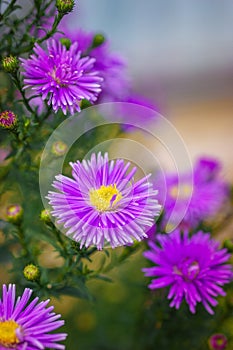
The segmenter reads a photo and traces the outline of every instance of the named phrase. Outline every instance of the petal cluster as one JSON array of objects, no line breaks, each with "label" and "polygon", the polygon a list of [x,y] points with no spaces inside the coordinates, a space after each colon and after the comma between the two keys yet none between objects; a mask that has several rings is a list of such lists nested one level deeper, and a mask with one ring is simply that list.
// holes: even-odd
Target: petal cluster
[{"label": "petal cluster", "polygon": [[53,183],[53,187],[59,192],[50,191],[48,195],[49,202],[53,209],[51,213],[57,219],[57,224],[63,224],[67,235],[84,246],[96,245],[98,249],[102,249],[105,243],[108,242],[112,248],[123,245],[131,244],[135,240],[140,240],[147,237],[146,228],[152,226],[155,216],[159,215],[160,207],[157,201],[157,192],[149,181],[147,176],[138,181],[134,182],[134,175],[137,169],[136,167],[130,170],[130,163],[125,164],[124,160],[120,159],[109,161],[107,152],[103,157],[100,152],[98,155],[92,153],[91,159],[86,161],[71,163],[73,179],[62,175],[58,175]]},{"label": "petal cluster", "polygon": [[213,307],[219,304],[215,298],[219,295],[226,296],[222,286],[232,280],[232,268],[230,264],[224,264],[229,260],[230,256],[225,249],[219,249],[219,242],[210,238],[210,234],[200,231],[191,237],[186,234],[182,235],[179,230],[176,230],[169,235],[156,235],[156,243],[149,241],[150,250],[145,252],[144,256],[155,264],[155,267],[144,268],[145,275],[153,278],[149,286],[150,289],[154,289],[166,287],[170,287],[168,297],[171,301],[170,306],[178,309],[184,299],[188,305],[191,312],[195,313],[197,303],[202,303],[209,313],[213,314]]},{"label": "petal cluster", "polygon": [[65,115],[68,111],[72,114],[80,110],[80,104],[81,100],[86,99],[92,103],[95,102],[101,90],[101,82],[103,80],[93,68],[95,58],[81,57],[81,51],[78,50],[78,43],[75,43],[68,49],[57,40],[51,40],[47,42],[47,51],[35,43],[34,52],[28,59],[21,59],[22,65],[24,69],[23,73],[24,77],[25,88],[30,88],[42,96],[42,100],[48,100],[48,104],[53,106],[52,107],[56,113],[60,108]]},{"label": "petal cluster", "polygon": [[[53,349],[65,349],[64,345],[58,343],[66,338],[66,333],[49,333],[64,325],[64,320],[59,320],[61,315],[53,313],[53,306],[48,307],[49,300],[43,301],[38,303],[39,298],[37,297],[30,301],[31,296],[33,291],[28,288],[25,289],[21,297],[16,298],[16,286],[11,284],[9,286],[3,285],[2,294],[2,299],[0,299],[0,349],[2,350],[12,348],[19,350],[34,350],[50,348]],[[13,330],[15,334],[13,336],[10,334]]]}]

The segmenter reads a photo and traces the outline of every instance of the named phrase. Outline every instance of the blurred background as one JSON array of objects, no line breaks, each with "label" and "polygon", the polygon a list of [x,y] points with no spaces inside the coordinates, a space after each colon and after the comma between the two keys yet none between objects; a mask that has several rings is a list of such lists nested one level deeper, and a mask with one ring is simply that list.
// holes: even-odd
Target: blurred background
[{"label": "blurred background", "polygon": [[148,0],[144,2],[131,0],[120,0],[116,1],[102,0],[86,0],[78,4],[72,18],[71,26],[80,26],[85,29],[98,31],[104,33],[111,40],[112,48],[122,54],[128,60],[129,72],[132,78],[135,90],[152,99],[165,117],[171,120],[183,137],[192,157],[202,154],[211,154],[221,158],[224,165],[224,172],[226,177],[232,180],[233,159],[230,151],[233,145],[233,139],[231,133],[233,121],[233,2],[229,0],[191,0],[187,1],[179,0]]},{"label": "blurred background", "polygon": [[[231,152],[233,145],[232,129],[233,121],[233,0],[172,0],[148,0],[144,1],[126,0],[113,1],[105,0],[86,0],[78,3],[72,16],[71,27],[81,27],[88,31],[93,30],[105,34],[111,41],[112,49],[123,55],[128,62],[129,71],[135,90],[152,100],[164,116],[169,119],[179,132],[184,140],[192,159],[204,154],[219,158],[223,164],[223,176],[232,182],[233,159]],[[109,350],[144,349],[196,350],[208,348],[207,339],[214,332],[220,331],[221,310],[218,310],[215,317],[210,317],[200,308],[197,316],[191,316],[185,308],[179,313],[169,310],[165,296],[160,297],[164,305],[157,303],[151,305],[151,297],[144,287],[143,279],[140,269],[146,264],[140,253],[110,273],[114,283],[93,283],[92,288],[97,300],[94,304],[79,302],[73,307],[72,299],[64,298],[57,306],[62,308],[62,313],[66,307],[68,312],[72,308],[72,316],[66,320],[70,335],[68,341],[71,345],[76,338],[77,346],[71,349]],[[227,332],[233,333],[232,318],[222,325]],[[221,237],[232,236],[233,226],[230,222]]]}]

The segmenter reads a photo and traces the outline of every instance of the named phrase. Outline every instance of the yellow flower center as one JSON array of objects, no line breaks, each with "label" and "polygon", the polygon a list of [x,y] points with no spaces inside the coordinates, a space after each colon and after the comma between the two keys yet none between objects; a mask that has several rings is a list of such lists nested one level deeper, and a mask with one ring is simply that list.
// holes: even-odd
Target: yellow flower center
[{"label": "yellow flower center", "polygon": [[12,320],[7,320],[9,321],[0,321],[0,344],[6,347],[13,347],[20,342],[16,335],[16,329],[20,327],[16,322]]},{"label": "yellow flower center", "polygon": [[192,194],[192,186],[191,186],[188,184],[183,184],[180,187],[179,189],[178,186],[175,185],[170,188],[169,192],[172,197],[176,199],[178,195],[178,191],[179,193],[179,197],[183,199],[189,198]]},{"label": "yellow flower center", "polygon": [[90,202],[98,211],[102,212],[106,211],[110,211],[114,208],[113,207],[122,197],[121,193],[118,190],[115,184],[113,185],[106,186],[102,185],[99,189],[91,189],[89,193]]}]

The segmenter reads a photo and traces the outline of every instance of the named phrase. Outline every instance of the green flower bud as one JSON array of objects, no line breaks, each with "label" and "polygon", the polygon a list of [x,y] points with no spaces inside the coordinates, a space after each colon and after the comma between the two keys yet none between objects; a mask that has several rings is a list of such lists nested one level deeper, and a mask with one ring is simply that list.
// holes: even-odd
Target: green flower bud
[{"label": "green flower bud", "polygon": [[84,99],[82,101],[81,99],[80,107],[82,110],[91,106],[92,105],[91,102],[87,101],[89,100]]},{"label": "green flower bud", "polygon": [[65,46],[67,50],[70,48],[71,44],[71,40],[67,38],[64,37],[60,39],[61,44]]},{"label": "green flower bud", "polygon": [[101,34],[96,34],[93,39],[92,46],[92,48],[95,48],[101,45],[105,42],[105,37]]},{"label": "green flower bud", "polygon": [[3,68],[6,72],[11,73],[12,73],[16,72],[19,66],[19,63],[17,57],[10,55],[10,56],[3,58],[2,63]]},{"label": "green flower bud", "polygon": [[46,209],[45,209],[41,211],[40,218],[43,222],[47,223],[51,222],[50,215],[49,211]]},{"label": "green flower bud", "polygon": [[35,281],[39,279],[40,275],[40,271],[38,267],[32,264],[30,264],[26,266],[25,267],[23,271],[23,274],[25,278],[29,281]]},{"label": "green flower bud", "polygon": [[223,244],[224,248],[227,248],[229,251],[230,252],[232,253],[233,251],[233,241],[230,239],[226,239],[228,240],[225,240]]},{"label": "green flower bud", "polygon": [[56,6],[58,11],[62,14],[66,14],[72,11],[74,7],[75,3],[74,0],[56,0]]},{"label": "green flower bud", "polygon": [[66,153],[68,148],[67,144],[66,144],[62,141],[57,141],[52,144],[52,148],[51,150],[54,155],[58,157],[62,156]]},{"label": "green flower bud", "polygon": [[9,222],[17,224],[18,223],[21,221],[23,214],[23,210],[21,206],[17,204],[13,205],[8,206],[6,211],[7,215],[7,219]]}]

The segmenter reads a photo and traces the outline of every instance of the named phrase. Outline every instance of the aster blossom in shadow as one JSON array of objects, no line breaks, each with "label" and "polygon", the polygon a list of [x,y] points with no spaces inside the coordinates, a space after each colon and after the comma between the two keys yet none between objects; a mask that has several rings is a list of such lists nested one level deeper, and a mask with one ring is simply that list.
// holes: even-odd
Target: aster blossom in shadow
[{"label": "aster blossom in shadow", "polygon": [[[224,203],[227,203],[229,196],[229,185],[220,176],[221,165],[218,161],[210,157],[202,158],[197,160],[194,166],[193,172],[184,173],[179,175],[177,174],[168,174],[165,179],[165,184],[167,192],[164,207],[164,217],[162,226],[166,225],[172,212],[173,217],[173,221],[170,222],[171,226],[176,225],[176,223],[180,223],[180,227],[184,229],[196,229],[203,221],[210,220],[217,215]],[[164,193],[164,184],[162,180],[157,179],[156,183],[159,188],[159,200],[162,202],[160,195]],[[181,217],[181,213],[185,213],[184,217]]]},{"label": "aster blossom in shadow", "polygon": [[65,349],[65,345],[56,343],[65,339],[67,335],[64,333],[50,334],[49,332],[53,331],[65,324],[63,320],[59,320],[60,315],[53,312],[53,306],[47,307],[49,300],[38,303],[39,298],[37,297],[30,302],[29,301],[33,291],[28,288],[25,289],[22,296],[16,299],[16,286],[11,284],[9,286],[3,285],[2,292],[2,299],[0,299],[0,350],[10,349],[23,350],[31,350],[51,348],[54,349]]},{"label": "aster blossom in shadow", "polygon": [[210,238],[210,234],[200,231],[196,233],[190,238],[186,232],[183,236],[178,229],[168,235],[157,234],[156,238],[156,242],[149,241],[150,250],[145,252],[144,256],[153,262],[156,266],[143,269],[145,276],[154,277],[148,287],[153,290],[170,286],[168,297],[171,301],[170,306],[179,309],[183,299],[188,304],[191,312],[195,313],[197,303],[202,303],[207,311],[211,314],[215,313],[212,308],[219,304],[215,298],[219,295],[225,296],[226,294],[222,287],[224,284],[229,283],[232,279],[232,268],[230,264],[224,264],[229,260],[230,256],[225,249],[219,249],[219,242]]},{"label": "aster blossom in shadow", "polygon": [[80,110],[80,103],[82,99],[86,99],[92,103],[95,102],[101,90],[101,83],[103,80],[93,68],[95,58],[81,57],[81,52],[78,48],[78,43],[75,43],[68,49],[57,40],[48,40],[47,45],[48,52],[35,43],[34,52],[28,59],[20,59],[22,63],[25,87],[25,89],[30,88],[40,95],[41,95],[43,100],[48,100],[48,104],[53,106],[52,107],[56,113],[60,108],[65,115],[68,111],[72,114]]},{"label": "aster blossom in shadow", "polygon": [[148,180],[149,176],[146,176],[134,183],[133,177],[137,170],[136,166],[128,172],[130,165],[129,161],[126,165],[123,159],[113,160],[109,161],[107,152],[103,157],[99,152],[98,155],[92,154],[90,160],[83,160],[82,162],[70,163],[73,169],[72,173],[73,179],[60,175],[56,176],[56,181],[53,182],[53,187],[60,192],[56,192],[50,191],[48,195],[49,202],[53,209],[50,213],[57,218],[57,224],[63,224],[65,229],[69,230],[65,233],[83,246],[87,247],[91,245],[96,245],[98,249],[102,249],[107,241],[113,249],[118,246],[130,244],[135,240],[139,241],[147,237],[146,228],[151,227],[154,222],[154,217],[159,215],[160,207],[157,201],[157,191],[153,189],[152,185]]}]

